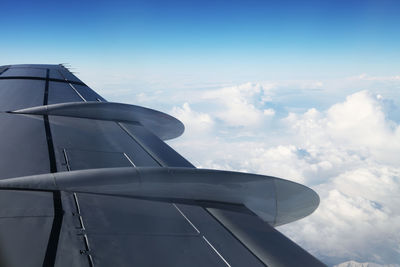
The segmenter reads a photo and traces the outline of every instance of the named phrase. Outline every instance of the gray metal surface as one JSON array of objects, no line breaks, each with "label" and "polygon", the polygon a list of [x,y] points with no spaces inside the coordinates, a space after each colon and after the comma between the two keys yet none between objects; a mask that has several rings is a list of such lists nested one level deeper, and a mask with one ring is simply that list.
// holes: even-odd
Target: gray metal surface
[{"label": "gray metal surface", "polygon": [[[304,217],[312,213],[317,207],[319,203],[319,198],[317,194],[307,187],[293,182],[274,177],[238,172],[176,167],[127,167],[119,168],[114,166],[107,168],[103,168],[104,164],[123,165],[128,162],[123,153],[108,153],[90,152],[79,150],[74,153],[81,156],[80,161],[85,161],[85,158],[100,158],[99,168],[95,169],[79,170],[13,178],[0,181],[0,189],[15,188],[33,190],[61,191],[125,197],[129,198],[158,200],[173,203],[215,203],[223,203],[228,206],[244,206],[253,213],[271,226],[286,224]],[[69,161],[69,169],[74,169],[71,164],[71,155]]]},{"label": "gray metal surface", "polygon": [[23,176],[26,175],[41,174],[50,172],[48,151],[44,126],[43,119],[39,118],[34,118],[24,115],[15,115],[4,113],[0,113],[0,134],[1,138],[0,145],[0,179]]},{"label": "gray metal surface", "polygon": [[5,79],[0,81],[0,111],[5,111],[25,108],[44,104],[43,103],[43,99],[45,86],[45,82],[40,80],[25,80],[11,79],[9,80]]},{"label": "gray metal surface", "polygon": [[193,167],[193,165],[180,155],[157,136],[147,129],[141,125],[133,124],[121,123],[120,126],[139,144],[162,166],[179,167]]},{"label": "gray metal surface", "polygon": [[49,105],[43,105],[10,111],[15,114],[46,115],[59,116],[90,119],[139,124],[153,133],[163,140],[175,138],[179,136],[183,133],[184,129],[183,123],[171,116],[162,112],[138,106],[118,103],[100,102],[93,101],[89,102],[77,102],[61,103]]},{"label": "gray metal surface", "polygon": [[[263,266],[267,260],[255,252],[275,246],[275,250],[283,251],[293,249],[287,242],[279,243],[282,235],[277,230],[273,237],[264,231],[249,231],[236,225],[238,217],[221,215],[228,211],[215,208],[220,216],[200,206],[167,203],[118,197],[68,192],[40,192],[0,190],[0,256],[2,265],[11,266],[205,266]],[[0,142],[0,179],[55,172],[98,168],[168,166],[193,168],[191,164],[143,126],[102,120],[44,115],[25,115],[0,113],[0,131],[2,138]],[[44,105],[68,102],[106,101],[61,65],[13,65],[0,67],[0,111],[8,111]],[[260,218],[248,215],[243,223],[250,229],[260,226]],[[299,247],[298,258],[312,257]],[[296,258],[288,263],[295,263]],[[320,264],[315,260],[315,267]],[[246,236],[240,233],[245,230]]]},{"label": "gray metal surface", "polygon": [[[157,163],[128,135],[114,122],[56,116],[50,116],[49,120],[51,124],[52,134],[55,146],[56,156],[56,160],[58,164],[58,169],[61,170],[65,169],[65,161],[64,150],[70,151],[74,151],[74,156],[79,157],[79,153],[88,155],[84,159],[80,161],[79,165],[87,165],[89,169],[99,160],[104,161],[103,158],[108,153],[124,153],[138,166],[157,166]],[[108,163],[104,162],[104,168],[115,166],[112,162]],[[128,160],[124,166],[132,166]]]},{"label": "gray metal surface", "polygon": [[299,246],[276,230],[269,224],[258,220],[253,216],[246,214],[211,208],[207,210],[226,227],[240,240],[262,261],[269,266],[277,266],[281,267],[288,266],[324,266],[320,261],[308,254]]},{"label": "gray metal surface", "polygon": [[[68,102],[77,102],[82,101],[82,100],[79,95],[75,92],[69,83],[63,82],[54,82],[50,81],[49,84],[49,95],[48,104],[54,104]],[[29,106],[32,107],[34,106]]]},{"label": "gray metal surface", "polygon": [[33,77],[46,78],[46,69],[42,68],[37,68],[27,67],[25,68],[22,67],[18,68],[10,68],[1,75],[3,77],[17,77],[15,76],[22,77]]},{"label": "gray metal surface", "polygon": [[44,258],[54,214],[52,197],[52,193],[26,191],[0,190],[0,266],[41,266]]}]

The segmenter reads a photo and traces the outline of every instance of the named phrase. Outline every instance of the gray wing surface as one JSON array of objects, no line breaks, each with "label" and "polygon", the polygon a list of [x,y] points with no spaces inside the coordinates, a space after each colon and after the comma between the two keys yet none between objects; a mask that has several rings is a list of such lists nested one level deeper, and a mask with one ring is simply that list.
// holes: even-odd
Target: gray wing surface
[{"label": "gray wing surface", "polygon": [[[0,266],[7,266],[266,266],[322,266],[322,263],[249,211],[243,212],[244,207],[227,207],[221,203],[178,204],[133,198],[61,191],[0,189]],[[182,167],[193,168],[195,167],[165,143],[162,134],[149,124],[132,123],[111,119],[101,119],[110,113],[97,117],[62,116],[43,114],[16,114],[11,111],[70,102],[108,102],[61,65],[11,65],[0,67],[0,179],[59,172],[101,168],[128,167]]]}]

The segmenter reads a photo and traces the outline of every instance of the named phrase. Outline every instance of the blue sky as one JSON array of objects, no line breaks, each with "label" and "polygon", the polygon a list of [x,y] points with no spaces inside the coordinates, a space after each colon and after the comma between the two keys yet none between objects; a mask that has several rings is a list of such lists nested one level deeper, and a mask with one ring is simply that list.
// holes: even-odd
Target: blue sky
[{"label": "blue sky", "polygon": [[34,62],[67,62],[81,69],[91,69],[110,68],[114,71],[121,68],[140,74],[157,73],[160,77],[173,76],[179,78],[185,75],[200,79],[215,79],[215,73],[219,73],[219,79],[240,81],[279,78],[324,78],[356,74],[360,72],[393,75],[400,64],[400,28],[400,3],[396,1],[158,1],[94,1],[90,2],[68,1],[45,1],[33,2],[3,1],[0,16],[2,31],[0,47],[1,63]]},{"label": "blue sky", "polygon": [[353,260],[381,264],[376,266],[399,264],[400,216],[400,87],[400,1],[338,1],[230,1],[28,1],[2,1],[0,11],[0,65],[23,63],[68,63],[82,80],[108,100],[146,106],[168,112],[184,122],[186,129],[183,136],[168,143],[197,167],[245,171],[276,176],[302,183],[311,187],[320,194],[321,204],[315,213],[304,219],[279,229],[330,266]]}]

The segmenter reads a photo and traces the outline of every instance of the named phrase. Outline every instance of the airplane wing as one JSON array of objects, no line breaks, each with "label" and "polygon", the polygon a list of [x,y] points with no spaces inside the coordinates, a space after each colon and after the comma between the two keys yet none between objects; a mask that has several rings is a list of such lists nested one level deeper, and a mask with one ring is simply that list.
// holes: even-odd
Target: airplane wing
[{"label": "airplane wing", "polygon": [[197,169],[163,141],[180,136],[184,129],[182,123],[167,114],[138,106],[108,102],[61,65],[8,65],[0,68],[0,266],[236,266],[324,266],[321,262],[279,232],[273,227],[307,216],[318,206],[319,198],[311,189],[278,178],[233,172]]}]

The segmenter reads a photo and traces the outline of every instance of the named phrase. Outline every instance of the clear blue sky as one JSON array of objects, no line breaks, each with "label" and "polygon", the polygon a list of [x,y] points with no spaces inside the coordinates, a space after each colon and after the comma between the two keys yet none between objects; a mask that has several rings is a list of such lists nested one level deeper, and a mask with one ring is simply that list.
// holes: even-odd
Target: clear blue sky
[{"label": "clear blue sky", "polygon": [[99,69],[106,66],[115,70],[123,68],[136,73],[154,73],[162,75],[183,75],[197,72],[202,79],[220,75],[226,80],[240,77],[244,80],[254,80],[280,78],[319,78],[358,74],[366,72],[376,75],[393,75],[398,73],[400,65],[400,1],[367,0],[353,1],[204,1],[197,1],[43,1],[2,1],[0,12],[1,37],[0,46],[0,64],[19,63],[54,63],[67,62],[81,69]]}]

